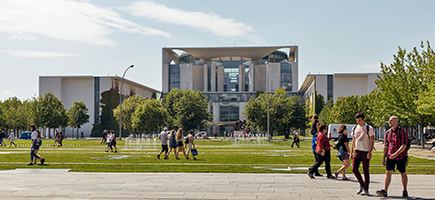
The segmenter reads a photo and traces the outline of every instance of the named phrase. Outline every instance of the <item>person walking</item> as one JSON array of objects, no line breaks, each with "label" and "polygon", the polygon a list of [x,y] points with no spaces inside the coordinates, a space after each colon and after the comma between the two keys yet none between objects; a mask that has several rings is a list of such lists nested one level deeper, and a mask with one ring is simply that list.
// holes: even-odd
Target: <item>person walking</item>
[{"label": "person walking", "polygon": [[104,130],[102,135],[102,139],[100,143],[100,144],[104,144],[102,143],[107,141],[107,137],[108,133],[107,130]]},{"label": "person walking", "polygon": [[36,164],[36,159],[38,159],[41,161],[41,165],[44,164],[45,160],[45,159],[41,157],[36,153],[38,152],[40,147],[39,144],[39,140],[41,140],[41,135],[39,131],[40,130],[37,130],[35,125],[33,123],[30,127],[31,131],[32,131],[31,138],[31,152],[30,150],[31,162],[27,165],[32,165]]},{"label": "person walking", "polygon": [[12,144],[14,144],[16,148],[17,146],[18,145],[14,143],[15,137],[14,130],[13,132],[12,128],[9,136],[10,142],[10,148]]},{"label": "person walking", "polygon": [[[318,162],[319,158],[319,156],[316,152],[317,142],[317,137],[319,133],[317,133],[313,135],[312,140],[312,150],[315,158],[315,162]],[[314,175],[317,176],[322,177],[323,175],[318,172],[318,169],[316,169]]]},{"label": "person walking", "polygon": [[313,135],[317,135],[315,134],[319,133],[319,129],[318,131],[319,126],[318,115],[316,114],[314,114],[312,118],[312,127],[310,131],[310,133]]},{"label": "person walking", "polygon": [[115,135],[113,130],[110,130],[108,133],[106,143],[107,141],[108,146],[107,150],[104,152],[109,152],[109,149],[111,150],[110,152],[113,152],[113,147],[115,148],[115,152],[113,153],[117,153],[116,140],[116,135]]},{"label": "person walking", "polygon": [[60,146],[60,142],[59,142],[61,138],[60,134],[56,128],[55,132],[54,141],[53,147],[57,146],[56,145],[56,143],[57,141]]},{"label": "person walking", "polygon": [[386,131],[384,139],[384,150],[382,163],[386,168],[386,173],[384,183],[384,188],[375,192],[379,195],[383,197],[387,197],[388,195],[387,191],[391,182],[391,177],[396,167],[400,173],[403,187],[402,197],[408,197],[407,186],[408,182],[408,178],[406,172],[406,167],[408,159],[407,152],[407,147],[409,142],[406,131],[398,125],[398,116],[392,116],[389,120],[390,129]]},{"label": "person walking", "polygon": [[300,148],[299,143],[300,142],[299,138],[299,134],[297,130],[296,130],[293,132],[294,136],[294,140],[292,144],[291,145],[292,149],[294,145],[295,143],[297,147]]},{"label": "person walking", "polygon": [[192,150],[196,147],[194,143],[194,135],[193,137],[194,132],[193,130],[189,130],[189,135],[187,137],[188,144],[187,142],[185,145],[186,146],[188,150],[187,151],[187,159],[189,159],[189,157],[188,157],[190,152],[192,152],[192,155],[195,161],[196,160],[198,159],[193,154]]},{"label": "person walking", "polygon": [[335,178],[338,179],[338,174],[342,172],[342,180],[349,180],[346,176],[346,169],[350,166],[349,153],[349,147],[348,145],[349,141],[346,130],[347,130],[346,125],[340,125],[339,129],[338,127],[338,133],[341,135],[339,135],[337,140],[338,140],[336,147],[337,150],[342,154],[339,158],[342,162],[342,166],[338,171],[334,172]]},{"label": "person walking", "polygon": [[319,128],[320,133],[317,137],[318,144],[316,148],[316,153],[319,154],[319,158],[317,162],[310,168],[309,169],[308,175],[311,179],[315,179],[313,175],[323,162],[325,162],[325,169],[327,173],[327,178],[330,179],[334,179],[334,177],[331,173],[330,164],[330,145],[328,136],[326,134],[327,130],[326,125],[320,125]]},{"label": "person walking", "polygon": [[6,143],[4,142],[5,134],[0,128],[0,142],[1,146],[2,146],[6,147]]},{"label": "person walking", "polygon": [[[352,131],[353,137],[351,145],[351,154],[350,154],[352,161],[352,171],[358,180],[360,187],[356,194],[369,195],[369,185],[370,181],[369,166],[370,160],[372,156],[372,152],[374,144],[374,132],[372,127],[368,125],[364,122],[365,118],[364,113],[358,112],[355,117],[357,124]],[[361,175],[359,171],[359,168],[361,161],[363,166],[364,180],[363,180]]]},{"label": "person walking", "polygon": [[178,157],[178,153],[176,149],[177,148],[177,144],[175,136],[175,130],[171,130],[169,137],[169,150],[164,157],[169,158],[169,154],[170,154],[172,150],[174,150],[175,158],[178,159],[179,159]]},{"label": "person walking", "polygon": [[162,149],[158,155],[157,153],[157,158],[160,159],[160,155],[164,152],[165,152],[165,155],[164,159],[168,159],[168,157],[166,155],[168,152],[168,142],[169,138],[168,137],[167,129],[168,128],[164,127],[164,130],[160,133],[158,138],[162,141],[161,142]]},{"label": "person walking", "polygon": [[178,148],[177,153],[178,151],[177,155],[177,159],[179,159],[179,158],[178,154],[179,156],[180,151],[182,151],[186,159],[189,159],[186,154],[185,149],[183,143],[183,132],[182,128],[179,128],[176,135],[177,146]]}]

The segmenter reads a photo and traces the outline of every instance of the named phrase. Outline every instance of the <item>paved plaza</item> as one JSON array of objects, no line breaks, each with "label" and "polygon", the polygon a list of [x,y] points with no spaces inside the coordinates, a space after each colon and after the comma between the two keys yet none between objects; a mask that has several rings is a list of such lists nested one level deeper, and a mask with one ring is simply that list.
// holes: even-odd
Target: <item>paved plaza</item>
[{"label": "paved plaza", "polygon": [[[370,196],[368,197],[355,194],[359,186],[353,175],[349,174],[350,181],[330,180],[323,177],[312,180],[305,174],[245,174],[239,173],[235,174],[229,173],[100,173],[67,172],[69,170],[27,169],[18,169],[16,170],[0,171],[0,199],[10,199],[14,200],[23,199],[108,199],[314,199],[383,199],[376,195],[375,191],[383,186],[384,175],[380,174],[371,175]],[[409,199],[435,199],[435,175],[409,175]],[[389,193],[391,199],[402,199],[401,195],[402,189],[399,174],[394,174]]]}]

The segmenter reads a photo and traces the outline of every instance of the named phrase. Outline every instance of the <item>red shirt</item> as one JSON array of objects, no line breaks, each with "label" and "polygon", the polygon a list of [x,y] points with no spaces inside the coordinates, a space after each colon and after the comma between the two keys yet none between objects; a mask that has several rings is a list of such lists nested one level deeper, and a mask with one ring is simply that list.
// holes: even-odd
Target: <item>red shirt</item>
[{"label": "red shirt", "polygon": [[[406,131],[402,128],[397,126],[396,130],[392,130],[392,128],[386,131],[385,136],[385,141],[384,146],[388,148],[388,152],[387,156],[388,158],[394,153],[403,145],[407,145],[408,143],[408,139]],[[407,155],[407,149],[404,150],[404,151],[397,156],[394,160],[400,160],[406,157]]]},{"label": "red shirt", "polygon": [[317,139],[317,143],[318,143],[316,148],[316,152],[318,150],[330,150],[330,145],[329,141],[330,141],[328,137],[326,135],[322,134],[318,134]]}]

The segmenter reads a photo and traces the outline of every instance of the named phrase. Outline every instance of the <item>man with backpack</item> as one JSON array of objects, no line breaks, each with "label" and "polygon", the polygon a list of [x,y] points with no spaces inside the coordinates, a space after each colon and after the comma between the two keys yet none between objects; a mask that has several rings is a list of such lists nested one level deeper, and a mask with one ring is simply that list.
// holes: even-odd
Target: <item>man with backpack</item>
[{"label": "man with backpack", "polygon": [[383,160],[382,163],[386,168],[386,174],[384,184],[384,188],[375,192],[380,196],[385,197],[389,196],[387,192],[391,181],[391,177],[396,167],[396,169],[400,172],[402,181],[403,189],[402,197],[408,197],[407,187],[408,179],[406,172],[406,167],[408,159],[407,154],[409,141],[407,135],[406,131],[398,125],[398,116],[392,116],[389,120],[390,129],[386,131],[385,135]]},{"label": "man with backpack", "polygon": [[[372,127],[368,125],[364,122],[365,118],[364,113],[358,112],[355,117],[357,124],[357,126],[353,129],[352,134],[351,152],[350,157],[352,160],[352,170],[360,185],[360,187],[356,194],[369,195],[369,187],[370,179],[369,166],[374,144],[374,132]],[[362,161],[364,176],[364,181],[359,170],[359,166]]]}]

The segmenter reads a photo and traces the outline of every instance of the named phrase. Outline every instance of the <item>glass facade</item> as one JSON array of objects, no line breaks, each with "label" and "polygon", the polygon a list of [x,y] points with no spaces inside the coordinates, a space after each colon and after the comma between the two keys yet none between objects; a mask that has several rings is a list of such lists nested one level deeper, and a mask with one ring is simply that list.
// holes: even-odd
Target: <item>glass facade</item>
[{"label": "glass facade", "polygon": [[186,55],[181,55],[179,59],[179,63],[182,64],[189,64],[200,65],[201,63],[199,58],[195,58],[195,57],[191,55],[185,54]]},{"label": "glass facade", "polygon": [[171,64],[169,67],[169,91],[170,91],[175,88],[180,88],[180,68],[178,64]]},{"label": "glass facade", "polygon": [[327,100],[333,99],[333,75],[327,75]]},{"label": "glass facade", "polygon": [[99,114],[100,108],[100,77],[94,77],[94,123],[96,124],[100,124],[100,112]]},{"label": "glass facade", "polygon": [[252,61],[214,61],[211,63],[217,66],[224,66],[224,85],[223,87],[225,92],[239,92],[239,65],[244,65],[245,67],[245,88],[244,92],[249,90],[249,65]]},{"label": "glass facade", "polygon": [[280,65],[281,63],[280,69],[281,67],[280,77],[281,75],[281,87],[285,89],[287,91],[292,91],[292,67],[291,63],[285,62],[281,62]]},{"label": "glass facade", "polygon": [[212,101],[213,102],[245,102],[249,101],[250,98],[253,97],[255,98],[255,93],[204,93],[204,95],[208,97],[208,99]]},{"label": "glass facade", "polygon": [[239,118],[239,108],[238,104],[227,104],[221,103],[220,105],[219,120],[222,121],[237,121]]}]

